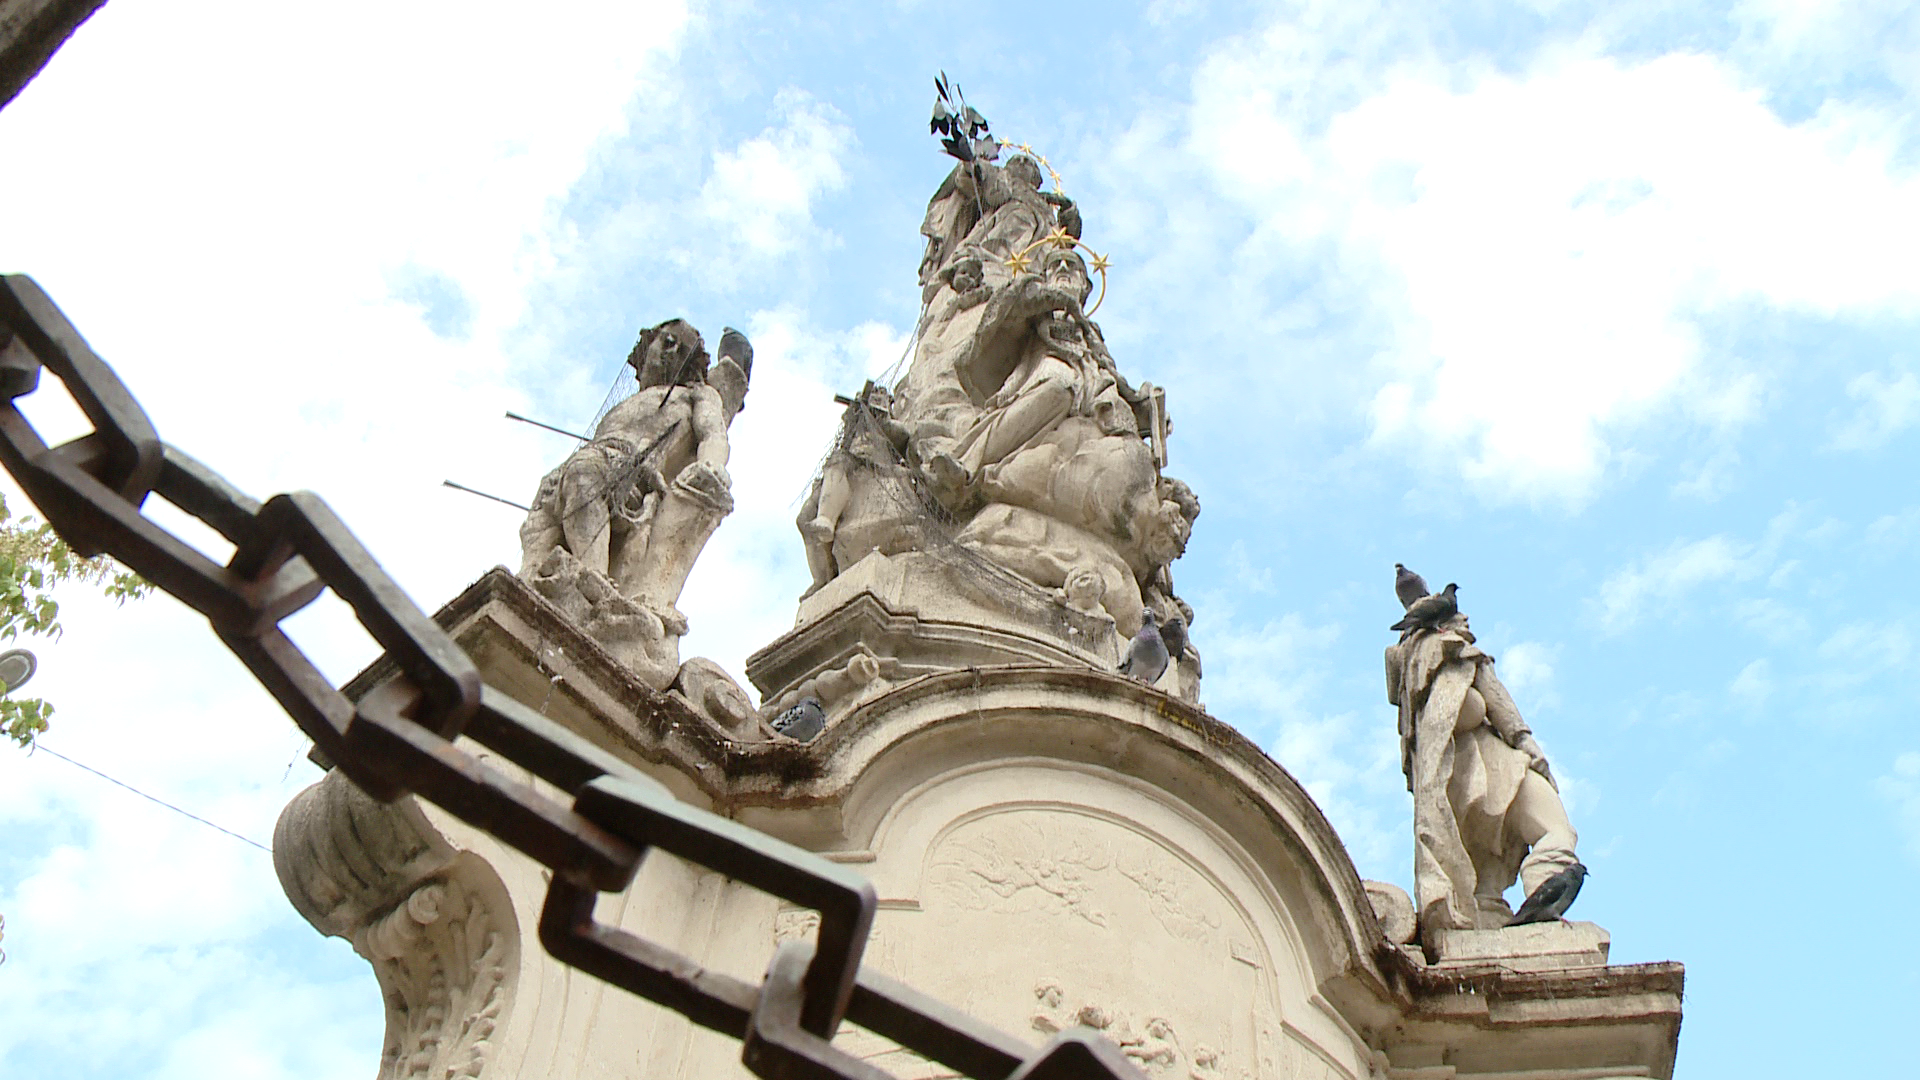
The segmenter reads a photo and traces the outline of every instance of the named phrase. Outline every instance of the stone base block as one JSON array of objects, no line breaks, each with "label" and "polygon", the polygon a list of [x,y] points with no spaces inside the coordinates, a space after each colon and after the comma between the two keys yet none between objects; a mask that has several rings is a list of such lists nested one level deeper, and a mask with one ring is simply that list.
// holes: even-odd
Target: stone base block
[{"label": "stone base block", "polygon": [[1498,967],[1513,971],[1528,972],[1584,967],[1606,966],[1611,935],[1595,923],[1558,921],[1487,930],[1434,929],[1427,944],[1429,957],[1435,967]]}]

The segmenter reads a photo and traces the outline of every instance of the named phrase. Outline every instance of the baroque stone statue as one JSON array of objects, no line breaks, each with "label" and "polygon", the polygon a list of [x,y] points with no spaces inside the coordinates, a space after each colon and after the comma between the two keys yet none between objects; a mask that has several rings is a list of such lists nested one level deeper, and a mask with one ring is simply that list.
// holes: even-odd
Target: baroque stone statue
[{"label": "baroque stone statue", "polygon": [[1422,931],[1491,929],[1505,926],[1512,913],[1502,894],[1518,879],[1529,896],[1552,875],[1576,863],[1576,837],[1543,752],[1495,671],[1493,658],[1478,648],[1465,614],[1455,614],[1433,626],[1417,626],[1385,653],[1388,703],[1398,706],[1403,770],[1414,799],[1416,905]]},{"label": "baroque stone statue", "polygon": [[[1186,485],[1161,474],[1165,398],[1133,386],[1120,372],[1099,328],[1085,311],[1092,289],[1088,264],[1078,252],[1079,212],[1065,197],[1042,195],[1040,166],[1023,153],[1000,165],[981,160],[960,163],[932,199],[922,231],[929,241],[920,274],[925,302],[912,365],[894,389],[885,419],[906,445],[895,455],[951,523],[958,545],[1058,601],[1062,608],[1110,622],[1117,646],[1140,627],[1144,607],[1164,618],[1192,616],[1173,596],[1167,566],[1183,552],[1200,505]],[[814,557],[816,591],[849,560]],[[818,518],[802,525],[816,545],[826,532]],[[876,547],[841,551],[855,560]]]},{"label": "baroque stone statue", "polygon": [[678,641],[688,626],[676,605],[690,570],[709,537],[733,507],[727,470],[729,424],[743,406],[751,369],[751,346],[731,329],[723,338],[718,362],[711,361],[698,330],[675,318],[643,331],[629,356],[639,389],[606,413],[590,439],[543,479],[521,531],[522,577],[657,690],[669,687],[679,671]]}]

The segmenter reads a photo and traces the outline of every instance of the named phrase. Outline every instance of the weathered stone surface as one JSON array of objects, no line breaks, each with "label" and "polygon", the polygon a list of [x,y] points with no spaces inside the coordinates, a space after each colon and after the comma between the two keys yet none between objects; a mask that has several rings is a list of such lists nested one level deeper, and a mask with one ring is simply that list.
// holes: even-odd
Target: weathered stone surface
[{"label": "weathered stone surface", "polygon": [[[958,165],[931,201],[923,231],[929,242],[921,273],[925,301],[912,363],[895,387],[868,387],[847,411],[842,433],[799,520],[814,578],[802,605],[801,622],[840,605],[863,583],[892,611],[921,613],[945,603],[947,592],[980,597],[977,624],[1019,633],[1036,623],[1017,613],[1008,626],[995,610],[1029,608],[1047,599],[1081,617],[1039,623],[1040,634],[1061,638],[1082,663],[1108,663],[1138,628],[1145,607],[1162,620],[1193,615],[1174,595],[1169,566],[1184,551],[1200,505],[1186,485],[1162,474],[1167,424],[1164,393],[1126,381],[1086,309],[1091,287],[1087,263],[1075,250],[1079,212],[1069,200],[1040,192],[1040,170],[1030,158],[1015,155],[1003,167],[984,160]],[[947,573],[879,579],[869,561],[877,554],[891,559],[913,554],[942,556]],[[1183,696],[1198,700],[1197,654],[1175,685]],[[866,568],[860,583],[842,580]]]},{"label": "weathered stone surface", "polygon": [[495,1036],[510,1014],[521,970],[522,926],[500,877],[486,860],[454,848],[411,799],[389,806],[378,804],[336,772],[299,794],[284,811],[275,829],[274,862],[286,894],[300,913],[321,932],[348,940],[373,967],[388,1014],[379,1080],[480,1077],[494,1058]]},{"label": "weathered stone surface", "polygon": [[[1167,476],[1165,395],[1122,378],[1086,308],[1089,287],[1071,201],[1041,192],[1037,166],[1018,158],[964,163],[928,206],[923,315],[912,365],[898,385],[862,388],[798,520],[813,575],[793,629],[747,661],[760,708],[714,663],[677,658],[686,618],[674,607],[688,567],[728,506],[724,434],[745,393],[747,366],[720,364],[704,380],[679,377],[703,350],[683,322],[649,330],[634,355],[643,391],[544,483],[527,522],[521,578],[495,569],[437,614],[494,686],[657,778],[680,799],[862,870],[881,900],[862,962],[1036,1044],[1073,1027],[1092,1028],[1151,1080],[1583,1080],[1672,1074],[1684,974],[1678,964],[1607,966],[1605,933],[1587,923],[1506,929],[1501,888],[1572,859],[1574,840],[1537,747],[1462,620],[1413,635],[1389,657],[1389,697],[1398,704],[1421,849],[1415,901],[1393,884],[1361,881],[1333,829],[1300,785],[1249,741],[1198,708],[1200,659],[1176,629],[1155,685],[1114,674],[1121,650],[1149,614],[1169,629],[1193,622],[1170,577],[1199,509],[1187,486]],[[632,1074],[745,1080],[738,1043],[557,963],[529,940],[549,884],[543,868],[435,809],[347,800],[332,776],[288,809],[283,877],[303,915],[389,967],[392,1062],[526,1079]],[[655,852],[627,891],[598,903],[595,919],[660,944],[708,970],[757,982],[777,944],[817,933],[819,915]],[[838,1046],[906,1080],[952,1075],[866,1032],[844,1028]],[[514,959],[470,965],[458,992],[422,998],[404,987],[450,955]],[[356,699],[397,674],[384,658],[348,685]],[[511,928],[518,950],[494,950],[488,927]]]},{"label": "weathered stone surface", "polygon": [[104,4],[106,0],[9,0],[0,6],[0,107],[4,107],[32,80],[73,33]]},{"label": "weathered stone surface", "polygon": [[1405,945],[1415,941],[1418,931],[1417,919],[1411,898],[1403,889],[1393,884],[1368,880],[1363,883],[1386,940],[1394,945]]},{"label": "weathered stone surface", "polygon": [[1595,923],[1554,921],[1488,930],[1465,930],[1441,929],[1432,935],[1431,956],[1436,967],[1491,965],[1514,971],[1533,971],[1606,965],[1611,936]]}]

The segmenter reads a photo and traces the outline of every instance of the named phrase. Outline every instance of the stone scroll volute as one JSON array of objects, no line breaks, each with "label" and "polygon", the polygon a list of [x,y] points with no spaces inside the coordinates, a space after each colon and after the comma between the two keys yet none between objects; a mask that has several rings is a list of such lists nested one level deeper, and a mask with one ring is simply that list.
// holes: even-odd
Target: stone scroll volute
[{"label": "stone scroll volute", "polygon": [[506,888],[486,862],[450,847],[409,798],[388,806],[377,803],[336,771],[294,798],[276,825],[274,855],[282,886],[295,908],[321,933],[344,938],[372,965],[386,1008],[386,1030],[378,1080],[478,1080],[486,1074],[510,1008],[520,961],[521,934]]}]

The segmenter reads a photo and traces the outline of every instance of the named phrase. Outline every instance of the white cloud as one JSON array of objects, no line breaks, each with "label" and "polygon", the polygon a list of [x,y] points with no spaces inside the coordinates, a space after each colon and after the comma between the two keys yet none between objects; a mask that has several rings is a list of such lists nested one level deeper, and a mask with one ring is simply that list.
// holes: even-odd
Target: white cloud
[{"label": "white cloud", "polygon": [[1910,507],[1898,513],[1883,515],[1868,525],[1864,537],[1866,550],[1880,558],[1902,554],[1920,540],[1920,507]]},{"label": "white cloud", "polygon": [[1852,379],[1847,386],[1847,395],[1859,404],[1855,412],[1833,435],[1832,446],[1840,450],[1868,450],[1882,445],[1900,431],[1920,421],[1920,378],[1910,371],[1891,376],[1876,372],[1866,372]]},{"label": "white cloud", "polygon": [[[1723,534],[1692,541],[1677,539],[1661,550],[1642,556],[1605,578],[1592,602],[1602,626],[1608,632],[1621,632],[1647,615],[1670,609],[1692,591],[1711,583],[1766,580],[1770,587],[1780,587],[1797,562],[1780,558],[1788,541],[1823,542],[1833,537],[1839,525],[1828,519],[1811,526],[1804,525],[1805,512],[1791,504],[1771,519],[1760,541],[1742,541]],[[1771,598],[1747,598],[1740,610],[1747,619],[1762,622],[1787,618],[1791,614]]]},{"label": "white cloud", "polygon": [[800,92],[787,89],[774,102],[781,122],[731,149],[715,153],[711,172],[698,197],[699,212],[716,226],[716,234],[733,242],[736,259],[766,259],[788,254],[804,243],[832,243],[832,236],[812,223],[813,204],[820,195],[843,188],[847,178],[841,159],[854,145],[853,133],[837,112]]},{"label": "white cloud", "polygon": [[1407,837],[1405,817],[1412,810],[1405,800],[1395,723],[1390,707],[1363,714],[1328,711],[1327,659],[1341,631],[1338,626],[1314,626],[1292,613],[1254,625],[1240,619],[1232,595],[1212,594],[1191,598],[1202,617],[1194,640],[1204,655],[1206,674],[1201,693],[1212,713],[1265,745],[1268,753],[1302,784],[1335,827],[1363,875],[1392,881],[1405,875],[1399,860]]},{"label": "white cloud", "polygon": [[[511,5],[343,3],[323,10],[208,2],[103,10],[0,117],[0,159],[36,164],[0,174],[0,200],[37,209],[6,222],[7,270],[33,273],[128,382],[163,434],[258,496],[308,486],[328,498],[409,592],[430,608],[517,550],[514,513],[437,487],[443,477],[480,482],[510,496],[528,492],[554,449],[548,438],[498,420],[504,407],[524,411],[532,388],[578,376],[525,341],[529,295],[568,246],[555,209],[602,142],[625,131],[627,106],[672,55],[686,15],[674,2],[544,10],[537,20]],[[0,1071],[73,1075],[366,1076],[379,1058],[380,999],[364,963],[321,941],[287,906],[265,855],[50,758],[0,752],[0,848],[10,872],[0,891],[10,956],[0,988]],[[59,706],[48,746],[262,841],[288,797],[316,776],[283,714],[193,614],[162,596],[118,610],[81,592],[63,597],[67,637],[33,646],[43,660],[34,688]],[[302,615],[293,631],[332,678],[351,674],[373,651],[338,603]],[[58,426],[59,410],[30,399],[30,412]],[[292,1025],[289,1002],[320,1018]]]},{"label": "white cloud", "polygon": [[1705,583],[1729,580],[1748,580],[1760,573],[1753,547],[1736,542],[1722,535],[1691,542],[1677,541],[1664,550],[1645,558],[1605,579],[1598,598],[1603,625],[1610,630],[1624,629],[1649,612],[1676,602],[1681,595]]},{"label": "white cloud", "polygon": [[1751,708],[1758,708],[1765,705],[1773,690],[1773,680],[1770,662],[1764,658],[1749,662],[1728,685],[1728,692]]},{"label": "white cloud", "polygon": [[1828,663],[1822,674],[1830,682],[1851,684],[1863,681],[1871,673],[1902,669],[1915,653],[1914,634],[1904,623],[1863,621],[1844,624],[1830,633],[1817,647],[1816,654]]},{"label": "white cloud", "polygon": [[1687,52],[1631,63],[1564,49],[1542,52],[1516,74],[1433,65],[1415,55],[1383,73],[1368,92],[1319,119],[1302,81],[1330,73],[1295,31],[1278,30],[1221,48],[1196,76],[1186,152],[1201,158],[1217,189],[1257,223],[1246,254],[1273,243],[1298,252],[1331,245],[1329,270],[1369,295],[1385,339],[1368,412],[1374,445],[1455,471],[1490,499],[1581,505],[1655,419],[1719,430],[1742,425],[1757,414],[1764,385],[1755,373],[1708,362],[1695,324],[1698,317],[1749,301],[1823,317],[1911,316],[1920,306],[1920,265],[1898,253],[1920,246],[1920,182],[1881,113],[1834,105],[1799,123],[1786,123],[1723,61]]},{"label": "white cloud", "polygon": [[1537,642],[1520,642],[1506,648],[1496,663],[1499,677],[1522,706],[1522,712],[1531,715],[1537,710],[1557,703],[1558,698],[1553,689],[1554,667],[1559,649]]},{"label": "white cloud", "polygon": [[1905,835],[1910,852],[1920,859],[1920,752],[1901,753],[1895,760],[1890,773],[1877,779],[1876,786],[1882,798],[1891,806],[1897,828]]}]

